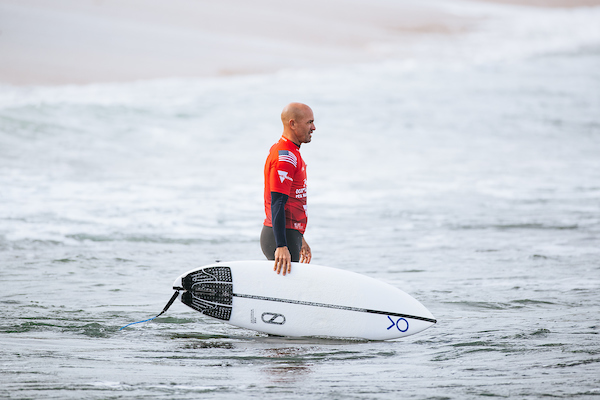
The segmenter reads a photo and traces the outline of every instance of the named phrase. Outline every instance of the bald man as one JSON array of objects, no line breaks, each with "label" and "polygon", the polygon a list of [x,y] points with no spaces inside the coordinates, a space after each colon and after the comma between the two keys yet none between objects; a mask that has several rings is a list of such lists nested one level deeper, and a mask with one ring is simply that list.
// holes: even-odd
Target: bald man
[{"label": "bald man", "polygon": [[291,272],[291,262],[298,262],[309,263],[312,257],[311,250],[303,236],[306,229],[307,217],[306,165],[299,152],[301,144],[310,142],[312,133],[315,129],[313,112],[307,105],[300,103],[290,103],[282,111],[281,118],[283,125],[283,133],[279,141],[272,146],[266,161],[264,170],[265,184],[264,199],[266,216],[260,239],[262,251],[269,260],[274,260],[274,272],[285,275]]}]

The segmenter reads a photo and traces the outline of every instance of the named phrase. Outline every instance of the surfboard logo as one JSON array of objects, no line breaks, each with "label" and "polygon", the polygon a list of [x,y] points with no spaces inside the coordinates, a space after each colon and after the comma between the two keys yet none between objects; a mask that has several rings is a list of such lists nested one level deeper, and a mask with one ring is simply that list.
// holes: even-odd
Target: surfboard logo
[{"label": "surfboard logo", "polygon": [[270,324],[282,325],[285,324],[286,320],[285,316],[282,314],[266,312],[261,315],[262,322]]},{"label": "surfboard logo", "polygon": [[398,318],[395,322],[389,315],[388,317],[389,321],[393,324],[386,329],[389,330],[391,329],[395,326],[400,332],[405,332],[409,329],[409,325],[408,321],[404,318]]}]

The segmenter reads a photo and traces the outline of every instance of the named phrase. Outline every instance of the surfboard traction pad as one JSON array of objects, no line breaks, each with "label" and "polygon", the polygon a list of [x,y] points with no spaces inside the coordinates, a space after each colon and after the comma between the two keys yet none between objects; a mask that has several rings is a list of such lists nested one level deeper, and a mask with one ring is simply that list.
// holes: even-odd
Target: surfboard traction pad
[{"label": "surfboard traction pad", "polygon": [[202,313],[211,317],[226,321],[230,320],[232,309],[233,287],[232,281],[231,268],[224,266],[205,268],[189,274],[182,279],[182,286],[185,291],[182,295],[181,301],[188,306]]}]

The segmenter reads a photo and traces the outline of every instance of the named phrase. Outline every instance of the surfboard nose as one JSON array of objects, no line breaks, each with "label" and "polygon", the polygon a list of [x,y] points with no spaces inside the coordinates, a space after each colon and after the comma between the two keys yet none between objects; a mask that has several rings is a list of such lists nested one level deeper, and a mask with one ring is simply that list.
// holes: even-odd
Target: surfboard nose
[{"label": "surfboard nose", "polygon": [[437,320],[429,310],[421,303],[417,300],[413,298],[414,302],[414,306],[419,308],[419,310],[416,314],[424,321],[431,323],[433,325],[437,323]]}]

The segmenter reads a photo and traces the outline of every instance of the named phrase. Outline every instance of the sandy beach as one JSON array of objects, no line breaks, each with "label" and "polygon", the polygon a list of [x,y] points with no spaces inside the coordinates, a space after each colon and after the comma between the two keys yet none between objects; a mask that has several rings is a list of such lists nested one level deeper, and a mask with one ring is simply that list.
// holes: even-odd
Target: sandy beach
[{"label": "sandy beach", "polygon": [[539,7],[553,7],[560,8],[583,7],[596,6],[600,4],[600,1],[596,0],[482,0],[480,1],[520,5]]},{"label": "sandy beach", "polygon": [[[476,28],[477,21],[445,12],[431,4],[415,1],[390,2],[383,0],[307,0],[298,8],[297,3],[260,0],[249,3],[239,0],[227,0],[218,2],[177,0],[166,3],[156,0],[61,0],[50,2],[39,0],[1,0],[0,8],[0,82],[19,85],[44,84],[77,84],[177,77],[191,77],[270,72],[288,68],[318,67],[352,63],[377,62],[391,57],[402,58],[402,43],[409,43],[429,34],[459,34]],[[599,5],[599,0],[494,0],[503,3],[554,7]],[[381,51],[381,43],[394,45],[395,51]]]}]

